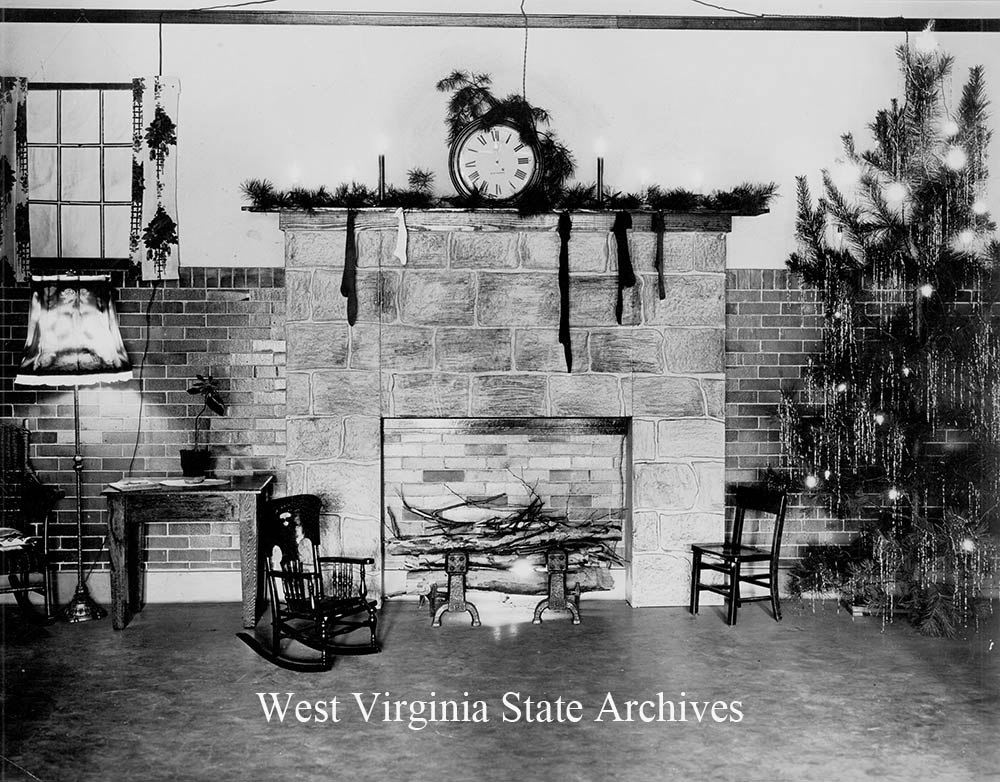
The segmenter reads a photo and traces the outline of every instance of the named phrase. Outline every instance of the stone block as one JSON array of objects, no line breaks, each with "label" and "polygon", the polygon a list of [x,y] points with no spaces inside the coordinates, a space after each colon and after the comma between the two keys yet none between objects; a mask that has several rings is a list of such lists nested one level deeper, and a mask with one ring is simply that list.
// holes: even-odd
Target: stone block
[{"label": "stone block", "polygon": [[632,514],[633,523],[632,553],[639,553],[656,552],[659,548],[659,515],[655,512],[637,512]]},{"label": "stone block", "polygon": [[[384,259],[384,237],[389,232],[379,229],[364,229],[355,231],[358,269],[376,269],[383,265]],[[387,250],[391,254],[394,244]]]},{"label": "stone block", "polygon": [[[631,592],[629,601],[632,607],[675,606],[687,606],[689,602],[690,568],[690,554],[681,552],[664,552],[660,553],[637,553],[632,560]],[[705,605],[710,602],[704,599]]]},{"label": "stone block", "polygon": [[610,375],[573,374],[552,375],[548,380],[552,414],[562,416],[615,416],[623,414],[620,388],[617,377]]},{"label": "stone block", "polygon": [[290,418],[287,422],[287,459],[298,461],[311,461],[334,458],[340,455],[342,448],[343,420],[338,416],[328,418]]},{"label": "stone block", "polygon": [[346,515],[368,517],[374,519],[380,518],[381,488],[381,465],[377,463],[356,463],[338,460],[338,461],[307,464],[307,478],[308,492],[319,495],[324,500],[324,511]]},{"label": "stone block", "polygon": [[672,418],[695,417],[703,417],[706,412],[702,389],[697,380],[691,378],[673,377],[636,377],[632,379],[632,414],[638,416],[650,416]]},{"label": "stone block", "polygon": [[286,463],[285,481],[287,494],[298,494],[307,492],[306,475],[306,467],[304,463],[298,462],[296,463],[290,461]]},{"label": "stone block", "polygon": [[522,235],[519,247],[522,267],[529,269],[539,269],[552,272],[558,270],[558,260],[560,248],[560,240],[558,234],[552,231],[532,231]]},{"label": "stone block", "polygon": [[683,373],[724,373],[725,341],[725,328],[697,329],[668,329],[664,331],[664,353],[667,369],[672,372]]},{"label": "stone block", "polygon": [[429,373],[398,373],[384,376],[389,381],[388,386],[392,399],[392,415],[399,416],[460,417],[468,415],[469,407],[469,377],[457,374]]},{"label": "stone block", "polygon": [[666,276],[665,281],[666,298],[661,301],[658,297],[657,285],[655,276],[643,275],[642,293],[646,324],[668,326],[706,326],[716,328],[724,327],[725,319],[724,303],[725,295],[725,275],[703,275],[692,276]]},{"label": "stone block", "polygon": [[636,461],[650,461],[655,460],[657,455],[656,444],[656,422],[652,420],[633,418],[632,423],[632,458]]},{"label": "stone block", "polygon": [[377,416],[348,416],[344,421],[344,435],[342,457],[346,459],[361,461],[374,461],[380,459],[381,447],[381,419]]},{"label": "stone block", "polygon": [[[606,234],[587,231],[572,232],[568,248],[568,254],[570,274],[581,272],[601,273],[607,271],[607,243]],[[557,272],[560,247],[560,239],[556,232],[527,232],[522,236],[521,245],[522,267]]]},{"label": "stone block", "polygon": [[724,540],[724,513],[695,512],[697,513],[658,513],[659,529],[659,543],[665,549],[683,550],[693,543],[703,543],[720,542]]},{"label": "stone block", "polygon": [[725,415],[725,379],[702,379],[701,383],[704,390],[707,403],[707,414],[713,418],[724,419]]},{"label": "stone block", "polygon": [[663,372],[662,337],[661,332],[650,329],[616,329],[604,331],[591,331],[589,348],[591,371],[597,372],[634,373],[659,373]]},{"label": "stone block", "polygon": [[[381,270],[379,271],[359,271],[356,276],[356,287],[358,302],[358,322],[391,323],[397,321],[399,317],[398,295],[400,280],[400,272]],[[344,312],[346,318],[346,299],[344,299]]]},{"label": "stone block", "polygon": [[321,556],[338,556],[342,550],[341,535],[341,516],[334,514],[322,513],[320,517],[320,552]]},{"label": "stone block", "polygon": [[634,465],[634,495],[635,509],[688,510],[695,508],[698,497],[698,483],[694,469],[687,463],[640,463]]},{"label": "stone block", "polygon": [[289,371],[316,368],[346,367],[348,355],[348,337],[349,327],[344,323],[300,323],[288,328],[286,365]]},{"label": "stone block", "polygon": [[[515,331],[514,348],[514,365],[516,370],[523,371],[567,372],[564,348],[559,341],[559,328],[548,329],[519,329]],[[570,329],[571,353],[573,361],[572,372],[586,372],[589,368],[589,359],[587,350],[588,340],[588,332],[580,329]]]},{"label": "stone block", "polygon": [[[617,295],[617,274],[604,275],[570,275],[570,324],[575,327],[612,326],[616,325],[615,310]],[[641,321],[641,297],[640,284],[623,290],[623,306],[622,325],[638,325]],[[556,303],[558,313],[558,297]]]},{"label": "stone block", "polygon": [[389,324],[383,325],[358,322],[351,330],[350,341],[350,368],[357,369],[383,370],[387,372],[431,369],[433,365],[433,329]]},{"label": "stone block", "polygon": [[402,322],[414,325],[474,325],[475,293],[474,276],[468,272],[450,272],[416,271],[408,269],[402,273],[400,304]]},{"label": "stone block", "polygon": [[518,234],[510,232],[459,231],[451,233],[448,249],[450,267],[457,269],[509,269],[516,268],[518,261],[516,249]]},{"label": "stone block", "polygon": [[[341,522],[341,540],[342,550],[338,553],[343,556],[362,557],[371,557],[376,559],[376,570],[381,559],[381,537],[380,526],[378,518],[361,518],[345,515]],[[372,591],[372,580],[369,579],[369,596],[377,596],[378,591]],[[370,566],[366,571],[366,575],[373,571]],[[377,585],[380,579],[376,578],[373,582]]]},{"label": "stone block", "polygon": [[631,260],[636,273],[647,272],[654,268],[656,241],[656,233],[643,231],[639,232],[630,231],[628,237]]},{"label": "stone block", "polygon": [[285,276],[286,300],[286,322],[311,320],[311,298],[312,270],[300,270],[288,269]]},{"label": "stone block", "polygon": [[559,327],[559,294],[557,274],[525,273],[516,275],[483,273],[479,277],[479,285],[477,310],[479,324],[490,326],[538,326]]},{"label": "stone block", "polygon": [[657,455],[662,458],[683,458],[700,457],[725,458],[725,426],[722,420],[702,419],[680,419],[678,420],[660,420],[657,424]]},{"label": "stone block", "polygon": [[692,235],[692,254],[693,266],[696,271],[715,272],[724,272],[726,259],[726,237],[724,233],[719,234],[699,232]]},{"label": "stone block", "polygon": [[470,413],[475,416],[522,416],[543,415],[545,411],[546,384],[544,378],[539,376],[506,374],[507,375],[486,375],[472,378]]},{"label": "stone block", "polygon": [[663,272],[686,272],[693,269],[692,244],[693,233],[681,232],[664,233],[663,240]]},{"label": "stone block", "polygon": [[698,484],[698,492],[697,507],[701,509],[722,512],[725,502],[724,494],[725,488],[725,470],[724,461],[721,459],[716,461],[696,461],[692,464]]},{"label": "stone block", "polygon": [[371,371],[339,370],[316,371],[313,376],[313,404],[314,412],[319,415],[329,414],[346,416],[354,414],[369,415],[380,415],[380,393],[379,374]]},{"label": "stone block", "polygon": [[343,273],[343,269],[335,269],[325,268],[314,271],[310,292],[312,316],[314,320],[321,321],[341,320],[346,322],[346,300],[340,292]]},{"label": "stone block", "polygon": [[311,413],[310,373],[289,372],[287,375],[285,413],[290,416],[295,415],[303,415]]},{"label": "stone block", "polygon": [[437,330],[436,339],[435,368],[439,370],[470,372],[509,371],[512,365],[512,332],[508,329],[441,328]]},{"label": "stone block", "polygon": [[346,232],[342,230],[324,230],[318,231],[304,230],[286,231],[285,252],[285,264],[287,268],[343,266],[346,237]]},{"label": "stone block", "polygon": [[[449,235],[447,231],[410,229],[407,238],[407,260],[406,267],[413,269],[441,269],[447,266],[447,246]],[[384,241],[385,263],[391,263],[400,264],[393,254],[396,244],[396,233],[392,231],[391,240]]]}]

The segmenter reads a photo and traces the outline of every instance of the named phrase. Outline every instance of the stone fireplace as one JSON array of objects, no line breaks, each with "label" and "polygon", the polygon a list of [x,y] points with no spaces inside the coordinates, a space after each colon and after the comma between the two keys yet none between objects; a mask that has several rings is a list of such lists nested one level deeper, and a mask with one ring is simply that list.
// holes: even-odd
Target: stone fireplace
[{"label": "stone fireplace", "polygon": [[[724,356],[725,236],[732,222],[727,215],[667,215],[662,242],[664,298],[660,300],[654,263],[657,239],[647,214],[636,214],[629,241],[638,284],[624,291],[622,325],[616,324],[617,258],[607,242],[613,214],[575,214],[569,248],[572,373],[567,372],[558,334],[560,300],[557,278],[559,245],[555,215],[519,217],[514,212],[438,210],[407,213],[408,245],[406,266],[393,256],[397,240],[395,215],[385,210],[362,210],[356,217],[358,318],[350,327],[340,289],[344,264],[347,216],[343,209],[313,213],[283,212],[279,221],[286,238],[288,491],[318,493],[326,502],[324,538],[331,553],[372,556],[379,562],[371,585],[377,594],[397,592],[384,555],[383,515],[395,487],[383,484],[383,427],[401,419],[624,420],[630,434],[619,473],[626,477],[621,488],[625,595],[633,606],[687,604],[690,542],[721,539],[724,526]],[[513,456],[504,463],[515,471],[530,466]],[[440,478],[456,477],[442,459]],[[596,496],[595,492],[577,486],[578,496]]]}]

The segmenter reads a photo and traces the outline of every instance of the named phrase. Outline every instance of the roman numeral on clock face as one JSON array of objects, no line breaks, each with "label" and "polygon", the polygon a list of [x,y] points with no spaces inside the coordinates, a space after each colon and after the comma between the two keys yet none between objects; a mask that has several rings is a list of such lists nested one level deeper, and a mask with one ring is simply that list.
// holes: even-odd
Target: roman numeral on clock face
[{"label": "roman numeral on clock face", "polygon": [[494,129],[491,133],[492,137],[494,141],[499,141],[500,136],[500,132],[499,131]]},{"label": "roman numeral on clock face", "polygon": [[525,171],[519,169],[515,172],[514,176],[519,179],[523,180],[525,179],[527,175]]},{"label": "roman numeral on clock face", "polygon": [[530,159],[529,157],[520,157],[516,160],[518,160],[518,164],[525,165],[529,163]]},{"label": "roman numeral on clock face", "polygon": [[478,181],[480,177],[480,173],[478,171],[474,171],[470,173],[470,177],[469,177],[471,181],[476,182]]},{"label": "roman numeral on clock face", "polygon": [[514,151],[519,151],[524,148],[524,143],[520,143],[514,147]]}]

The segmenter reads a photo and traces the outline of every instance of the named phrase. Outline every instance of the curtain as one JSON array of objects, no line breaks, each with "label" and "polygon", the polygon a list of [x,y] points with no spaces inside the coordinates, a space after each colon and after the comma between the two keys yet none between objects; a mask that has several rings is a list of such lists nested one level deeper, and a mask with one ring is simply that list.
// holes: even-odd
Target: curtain
[{"label": "curtain", "polygon": [[0,77],[0,270],[5,277],[8,272],[2,268],[7,266],[15,281],[20,282],[26,280],[29,274],[30,254],[30,243],[28,213],[27,125],[26,101],[28,88],[27,79],[20,77]]},{"label": "curtain", "polygon": [[133,79],[133,173],[130,247],[133,262],[141,267],[143,280],[170,280],[179,278],[179,247],[177,215],[176,171],[177,119],[179,82],[175,79],[157,76]]}]

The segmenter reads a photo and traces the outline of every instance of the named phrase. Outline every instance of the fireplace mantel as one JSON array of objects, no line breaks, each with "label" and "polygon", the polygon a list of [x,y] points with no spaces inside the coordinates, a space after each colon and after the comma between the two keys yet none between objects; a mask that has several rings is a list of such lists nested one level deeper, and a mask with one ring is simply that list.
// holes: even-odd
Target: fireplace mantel
[{"label": "fireplace mantel", "polygon": [[[617,254],[608,245],[615,212],[575,212],[569,245],[569,306],[574,370],[568,373],[559,337],[558,214],[519,216],[515,210],[406,210],[407,264],[395,257],[399,216],[391,209],[360,209],[354,215],[358,320],[350,327],[341,288],[347,242],[347,209],[323,209],[312,212],[281,210],[278,223],[285,236],[287,316],[287,469],[289,493],[310,492],[325,498],[325,539],[331,553],[372,556],[383,563],[382,422],[388,418],[539,418],[623,417],[630,421],[625,520],[626,595],[633,605],[686,605],[691,542],[721,538],[724,527],[725,241],[733,215],[714,213],[664,213],[664,235],[652,231],[649,212],[634,212],[628,240],[638,284],[623,291],[621,326],[616,322]],[[378,594],[393,577],[379,566],[372,588]],[[662,257],[663,298],[654,260]]]},{"label": "fireplace mantel", "polygon": [[[556,231],[560,212],[549,212],[523,216],[515,209],[424,209],[420,210],[403,210],[407,227],[416,227],[430,230],[485,231]],[[282,231],[301,230],[342,229],[346,227],[349,209],[343,208],[321,208],[310,211],[291,209],[276,210],[279,217],[279,227]],[[689,212],[663,212],[664,230],[668,232],[732,232],[732,218],[738,213],[700,210]],[[355,226],[357,230],[370,229],[394,229],[398,223],[397,210],[386,208],[362,208],[355,211]],[[570,212],[574,230],[607,232],[611,229],[618,211],[598,211],[583,210]],[[650,231],[654,213],[646,210],[625,210],[632,216],[633,230],[639,232]]]}]

